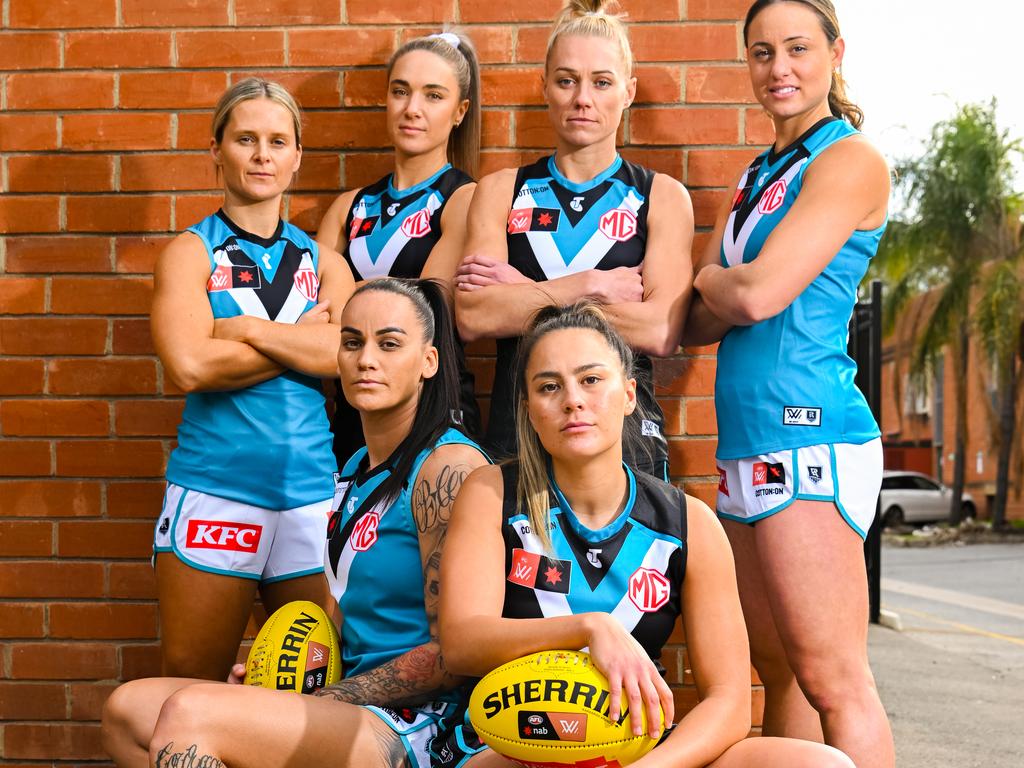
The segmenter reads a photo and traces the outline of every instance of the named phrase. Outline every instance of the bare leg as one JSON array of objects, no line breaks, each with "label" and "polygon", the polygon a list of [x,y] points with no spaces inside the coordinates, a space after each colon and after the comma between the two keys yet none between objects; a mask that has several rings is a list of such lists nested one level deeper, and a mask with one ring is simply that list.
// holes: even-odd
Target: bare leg
[{"label": "bare leg", "polygon": [[255,580],[210,573],[187,566],[172,553],[158,553],[156,566],[161,632],[162,672],[168,676],[224,681],[234,662],[252,607],[257,585]]},{"label": "bare leg", "polygon": [[859,768],[892,768],[895,761],[891,730],[876,689],[867,657],[868,599],[862,540],[845,522],[831,503],[798,501],[785,510],[758,523],[753,531],[771,612],[789,662],[808,701],[820,715],[826,742],[848,754]]},{"label": "bare leg", "polygon": [[744,739],[731,747],[721,756],[710,764],[707,768],[802,768],[856,768],[852,760],[837,749],[825,745],[797,739],[762,737]]},{"label": "bare leg", "polygon": [[300,600],[308,600],[326,609],[329,601],[329,591],[326,578],[323,573],[319,573],[302,577],[260,584],[260,594],[268,615],[289,602]]},{"label": "bare leg", "polygon": [[175,692],[186,686],[194,684],[195,680],[183,678],[153,678],[129,682],[117,688],[104,705],[102,716],[102,735],[104,747],[120,768],[143,768],[149,764],[149,744],[163,703]]},{"label": "bare leg", "polygon": [[788,660],[773,619],[762,575],[753,526],[726,520],[723,524],[735,557],[740,598],[751,648],[751,660],[765,688],[765,706],[762,728],[762,735],[794,738],[820,742],[824,739],[820,719],[799,687]]}]

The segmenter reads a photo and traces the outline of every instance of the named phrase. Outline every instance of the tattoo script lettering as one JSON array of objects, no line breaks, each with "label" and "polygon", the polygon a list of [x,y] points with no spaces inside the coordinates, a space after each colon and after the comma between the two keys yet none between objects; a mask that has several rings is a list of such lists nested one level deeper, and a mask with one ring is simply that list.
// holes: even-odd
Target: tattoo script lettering
[{"label": "tattoo script lettering", "polygon": [[181,752],[173,752],[173,742],[169,742],[158,752],[155,762],[156,768],[225,768],[225,764],[215,756],[206,754],[198,754],[197,745],[193,744]]}]

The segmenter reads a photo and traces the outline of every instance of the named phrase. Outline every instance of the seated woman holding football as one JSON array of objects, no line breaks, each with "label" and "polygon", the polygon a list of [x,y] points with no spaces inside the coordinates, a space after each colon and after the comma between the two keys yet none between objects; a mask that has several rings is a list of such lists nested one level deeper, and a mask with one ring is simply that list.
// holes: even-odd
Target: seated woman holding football
[{"label": "seated woman holding football", "polygon": [[[464,482],[449,525],[442,568],[440,629],[442,652],[450,673],[479,677],[518,657],[544,650],[587,648],[610,684],[610,718],[614,720],[627,704],[631,712],[647,711],[650,737],[662,738],[660,709],[673,724],[673,697],[657,662],[680,614],[700,702],[677,723],[657,747],[633,764],[637,768],[672,767],[852,768],[853,763],[839,751],[825,745],[783,738],[746,738],[751,726],[750,660],[730,549],[721,526],[707,506],[667,483],[623,465],[623,447],[638,416],[632,352],[595,304],[541,309],[524,339],[516,370],[518,455],[510,464],[480,467]],[[512,765],[506,759],[488,751],[469,760],[471,767]],[[634,734],[642,734],[640,718],[633,719]]]},{"label": "seated woman holding football", "polygon": [[[460,399],[453,324],[441,285],[432,282],[385,278],[367,283],[354,292],[342,314],[338,363],[346,399],[359,411],[367,443],[345,465],[335,491],[325,550],[325,570],[341,614],[343,679],[311,696],[254,687],[176,678],[154,678],[127,683],[110,696],[103,713],[104,745],[119,766],[352,766],[358,768],[431,765],[428,749],[438,731],[451,732],[461,721],[465,695],[441,661],[436,629],[440,551],[455,496],[467,474],[488,461],[478,446],[449,424]],[[239,682],[243,669],[237,666],[229,682]],[[453,741],[446,754],[455,755],[459,745]]]}]

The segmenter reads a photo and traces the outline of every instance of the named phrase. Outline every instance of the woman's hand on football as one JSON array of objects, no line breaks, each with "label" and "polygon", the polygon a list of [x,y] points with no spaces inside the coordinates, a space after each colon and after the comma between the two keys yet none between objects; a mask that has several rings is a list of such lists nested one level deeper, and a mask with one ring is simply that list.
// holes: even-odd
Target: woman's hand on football
[{"label": "woman's hand on football", "polygon": [[246,665],[241,663],[235,663],[230,671],[226,683],[233,685],[239,685],[243,684],[246,673]]},{"label": "woman's hand on football", "polygon": [[[648,734],[653,738],[661,738],[663,713],[666,727],[674,722],[674,704],[672,692],[644,649],[622,626],[615,618],[608,614],[590,614],[589,652],[596,665],[609,681],[609,718],[617,721],[621,715],[623,695],[630,712],[638,713],[645,710],[647,714]],[[634,735],[643,735],[642,720],[637,716],[631,721]]]}]

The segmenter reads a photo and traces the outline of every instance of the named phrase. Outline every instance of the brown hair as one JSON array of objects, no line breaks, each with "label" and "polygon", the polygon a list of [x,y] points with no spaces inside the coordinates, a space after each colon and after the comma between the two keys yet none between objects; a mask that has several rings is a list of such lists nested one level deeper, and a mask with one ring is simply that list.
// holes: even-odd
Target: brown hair
[{"label": "brown hair", "polygon": [[[413,39],[400,46],[392,55],[387,65],[387,75],[389,82],[394,65],[403,55],[416,50],[424,50],[433,53],[448,62],[454,72],[459,88],[459,100],[469,100],[469,107],[463,119],[450,133],[448,147],[448,158],[453,165],[475,178],[479,168],[481,121],[480,73],[477,53],[471,40],[464,34],[455,30],[446,30],[442,33]],[[457,47],[446,38],[449,34],[458,39]]]},{"label": "brown hair", "polygon": [[569,0],[556,18],[548,41],[545,59],[545,71],[547,70],[554,45],[560,37],[572,35],[602,37],[616,42],[621,50],[627,76],[631,76],[633,71],[633,57],[626,27],[622,15],[611,12],[618,8],[618,0]]},{"label": "brown hair", "polygon": [[[530,422],[528,413],[526,372],[532,350],[543,337],[552,332],[567,329],[586,329],[600,334],[621,362],[624,378],[633,378],[634,355],[630,347],[610,323],[601,308],[593,301],[582,300],[567,306],[549,306],[538,311],[524,335],[518,352],[515,377],[516,395],[516,429],[518,444],[517,508],[527,514],[531,527],[546,549],[550,549],[548,476],[549,456]],[[639,444],[639,420],[643,417],[638,403],[634,413],[624,421],[623,442],[635,449]]]},{"label": "brown hair", "polygon": [[[836,10],[830,0],[756,0],[751,6],[747,13],[743,29],[744,46],[748,44],[748,30],[755,17],[763,10],[769,6],[783,2],[790,2],[806,6],[814,12],[830,45],[834,44],[841,35]],[[864,115],[861,109],[846,97],[845,83],[840,72],[836,69],[832,74],[832,79],[828,100],[831,113],[835,116],[846,120],[854,127],[859,129],[863,123]]]},{"label": "brown hair", "polygon": [[295,100],[285,87],[275,82],[255,77],[249,77],[239,81],[227,89],[216,104],[212,121],[211,134],[218,144],[222,141],[225,128],[235,107],[242,102],[255,99],[266,98],[279,104],[289,111],[292,117],[296,144],[301,146],[301,112]]}]

